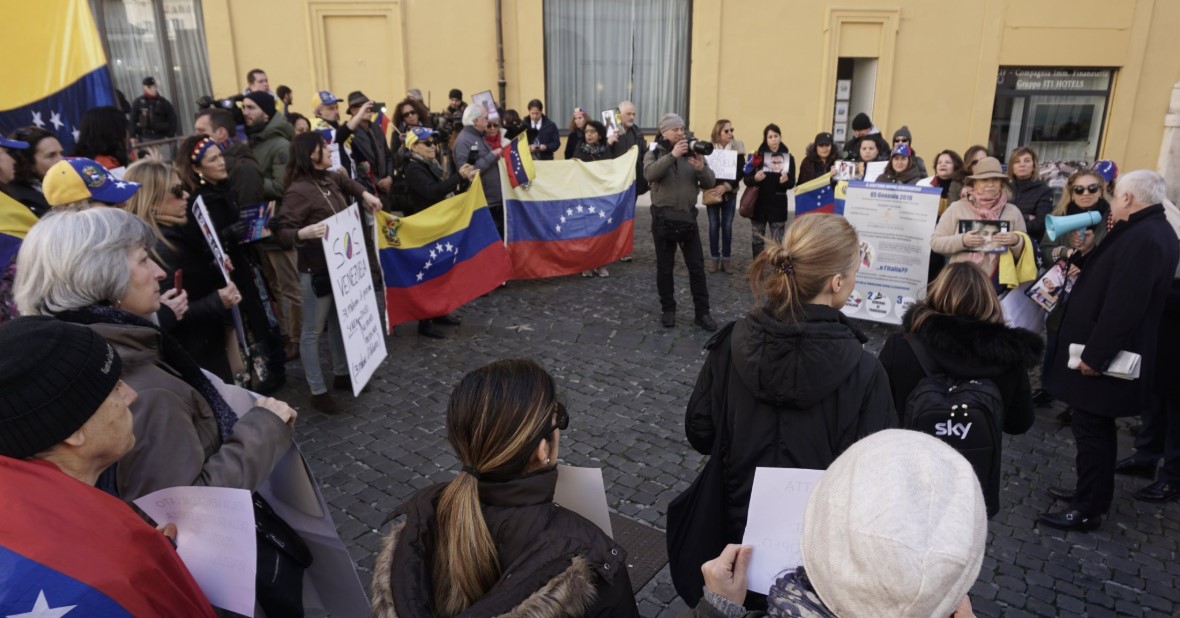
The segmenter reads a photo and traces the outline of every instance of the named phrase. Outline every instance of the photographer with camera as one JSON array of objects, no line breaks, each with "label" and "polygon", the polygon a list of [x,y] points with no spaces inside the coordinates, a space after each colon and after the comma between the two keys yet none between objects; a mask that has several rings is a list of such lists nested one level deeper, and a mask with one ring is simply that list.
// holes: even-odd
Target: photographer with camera
[{"label": "photographer with camera", "polygon": [[353,91],[348,96],[348,110],[353,119],[358,119],[358,124],[352,125],[351,118],[348,125],[353,126],[352,157],[356,167],[354,178],[374,194],[380,196],[387,194],[392,186],[393,157],[381,127],[372,122],[372,113],[374,109],[380,109],[385,106],[374,103],[361,91]]},{"label": "photographer with camera", "polygon": [[688,269],[697,325],[708,331],[717,330],[717,324],[710,314],[709,301],[702,245],[697,224],[697,200],[700,189],[712,188],[717,182],[703,155],[712,152],[712,144],[704,141],[691,143],[686,137],[685,124],[679,114],[667,113],[661,119],[657,127],[661,137],[643,159],[643,174],[651,187],[652,231],[657,260],[657,287],[662,311],[661,324],[668,329],[675,326],[676,302],[674,296],[673,270],[676,248],[680,248]]}]

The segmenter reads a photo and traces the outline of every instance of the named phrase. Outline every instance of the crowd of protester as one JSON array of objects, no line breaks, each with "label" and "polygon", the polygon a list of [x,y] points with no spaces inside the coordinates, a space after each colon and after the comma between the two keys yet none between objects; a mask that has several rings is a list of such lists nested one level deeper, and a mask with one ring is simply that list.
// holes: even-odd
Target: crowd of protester
[{"label": "crowd of protester", "polygon": [[[676,113],[661,114],[650,144],[638,127],[635,104],[620,102],[617,126],[607,127],[578,106],[570,116],[565,148],[540,99],[527,102],[527,115],[469,104],[453,89],[444,112],[433,115],[414,89],[394,107],[388,135],[372,100],[358,89],[344,98],[318,91],[310,117],[293,112],[290,88],[271,93],[265,71],[254,69],[239,103],[245,139],[231,110],[203,109],[169,161],[164,151],[135,151],[133,143],[173,136],[178,119],[149,76],[129,118],[114,106],[86,111],[74,152],[66,154],[52,133],[36,127],[18,129],[0,141],[0,198],[32,222],[0,285],[0,346],[23,351],[0,359],[0,487],[17,478],[62,486],[63,497],[127,524],[118,528],[149,566],[167,574],[172,612],[182,603],[208,615],[208,604],[163,538],[120,504],[169,486],[259,487],[288,448],[298,413],[270,395],[286,381],[285,363],[299,359],[314,409],[330,415],[340,411],[330,392],[352,389],[322,248],[326,219],[357,201],[368,211],[393,210],[409,217],[480,181],[495,222],[503,222],[498,160],[509,141],[521,135],[536,160],[563,158],[591,164],[638,149],[636,195],[650,192],[656,285],[664,328],[677,325],[673,273],[678,249],[687,267],[696,326],[714,334],[685,411],[686,439],[725,479],[704,498],[724,508],[708,544],[719,556],[673,565],[674,579],[692,575],[698,616],[716,616],[972,615],[967,594],[981,567],[988,519],[1001,511],[1000,435],[1028,432],[1037,406],[1061,399],[1077,443],[1077,488],[1046,488],[1069,508],[1040,515],[1041,525],[1076,531],[1095,530],[1112,504],[1116,471],[1152,479],[1135,497],[1157,503],[1180,499],[1180,396],[1174,382],[1157,377],[1176,368],[1180,354],[1164,342],[1180,333],[1180,212],[1166,200],[1162,177],[1142,169],[1122,175],[1109,160],[1070,174],[1057,204],[1031,147],[1009,152],[1007,169],[982,146],[938,152],[930,174],[905,125],[888,141],[864,113],[852,120],[853,137],[839,147],[828,132],[816,134],[798,165],[777,124],[766,124],[758,147],[748,153],[729,119],[716,120],[708,142],[738,155],[738,177],[718,180]],[[561,433],[572,422],[548,373],[531,360],[501,360],[467,374],[450,394],[445,429],[462,471],[452,481],[422,489],[403,505],[376,561],[371,589],[375,615],[638,615],[622,548],[590,523],[553,503]],[[868,337],[842,312],[863,261],[856,230],[840,215],[816,214],[792,220],[788,190],[836,171],[843,160],[859,179],[934,187],[941,191],[927,290],[877,356],[863,349]],[[746,594],[749,547],[741,547],[756,467],[828,470],[809,501],[803,532],[803,565],[781,573],[768,595]],[[974,383],[989,412],[986,452],[963,453],[915,430],[934,379]],[[1044,319],[1044,333],[1012,327],[1004,316],[1001,262],[1031,256],[1043,270],[1061,261],[1073,287]],[[739,212],[751,220],[750,312],[720,328],[711,315],[707,274],[732,273],[733,218]],[[1135,454],[1118,460],[1114,418],[1143,414]],[[273,216],[263,238],[244,243],[243,210],[260,204]],[[1048,219],[1097,212],[1097,223],[1046,237]],[[1140,379],[1120,380],[1104,374],[1124,352],[1141,356]],[[233,384],[262,394],[247,411],[234,411],[222,393]],[[459,317],[446,314],[418,322],[419,335],[441,339]],[[1006,228],[986,239],[960,222],[1006,222]],[[708,265],[698,227],[699,199],[708,217]],[[332,380],[322,373],[320,336],[327,331]],[[126,591],[151,608],[161,590]],[[853,559],[867,546],[880,549],[877,562]],[[1034,393],[1029,371],[1042,364],[1041,389]],[[919,534],[925,527],[949,525],[955,533]],[[867,179],[869,164],[882,162],[885,171]],[[370,231],[364,245],[377,269]],[[605,266],[582,274],[609,276]]]}]

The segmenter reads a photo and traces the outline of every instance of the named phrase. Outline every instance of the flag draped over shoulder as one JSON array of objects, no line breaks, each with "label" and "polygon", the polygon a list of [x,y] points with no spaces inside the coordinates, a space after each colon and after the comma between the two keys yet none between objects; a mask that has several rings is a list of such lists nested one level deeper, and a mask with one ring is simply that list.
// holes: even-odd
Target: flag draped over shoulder
[{"label": "flag draped over shoulder", "polygon": [[31,210],[19,202],[0,191],[0,272],[6,267],[16,255],[25,236],[29,230],[38,220]]},{"label": "flag draped over shoulder", "polygon": [[836,192],[831,183],[831,174],[829,173],[795,187],[795,216],[798,217],[806,214],[815,213],[843,214],[843,199],[836,200]]},{"label": "flag draped over shoulder", "polygon": [[503,148],[501,155],[505,163],[505,174],[510,186],[515,189],[523,185],[528,186],[536,176],[534,164],[528,147],[521,148],[521,142],[519,137]]},{"label": "flag draped over shoulder", "polygon": [[528,187],[511,185],[507,168],[501,168],[501,185],[506,214],[506,232],[514,279],[529,279],[574,274],[613,262],[631,253],[634,233],[636,159],[639,150],[634,147],[620,158],[595,162],[567,161],[539,161],[534,163],[535,175]]},{"label": "flag draped over shoulder", "polygon": [[168,541],[120,500],[63,473],[53,463],[0,458],[0,522],[0,616],[125,616],[214,616],[212,608]]},{"label": "flag draped over shoulder", "polygon": [[378,212],[378,253],[385,283],[387,314],[390,327],[398,323],[441,316],[494,289],[510,277],[511,263],[489,212],[481,183],[477,181],[466,192],[438,203],[417,214],[397,220],[383,212]]},{"label": "flag draped over shoulder", "polygon": [[82,115],[88,108],[114,104],[112,84],[101,42],[87,0],[56,0],[51,2],[17,2],[5,3],[3,24],[8,36],[0,37],[0,57],[21,60],[5,62],[5,75],[0,93],[0,132],[7,134],[20,127],[34,125],[54,132],[66,152],[71,152],[77,138]]}]

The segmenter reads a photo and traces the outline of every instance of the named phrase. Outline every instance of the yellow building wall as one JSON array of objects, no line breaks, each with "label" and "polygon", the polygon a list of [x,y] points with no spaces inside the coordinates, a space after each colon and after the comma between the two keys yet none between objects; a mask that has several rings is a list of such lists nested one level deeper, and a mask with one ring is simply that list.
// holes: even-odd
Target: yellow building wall
[{"label": "yellow building wall", "polygon": [[[737,137],[753,149],[761,139],[761,127],[772,121],[782,126],[785,141],[799,159],[816,132],[830,130],[837,58],[844,54],[879,57],[872,118],[887,136],[904,123],[913,131],[916,150],[927,157],[946,147],[961,151],[973,143],[987,143],[998,69],[1002,66],[1106,67],[1117,68],[1100,155],[1117,160],[1122,168],[1154,167],[1171,86],[1180,78],[1180,38],[1173,33],[1180,20],[1180,2],[1173,0],[979,0],[809,1],[693,0],[689,110],[639,110],[647,125],[667,111],[687,112],[691,131],[706,136],[719,116],[733,120]],[[284,83],[296,91],[293,110],[309,114],[312,91],[327,87],[342,97],[355,88],[390,104],[402,99],[410,86],[421,89],[435,111],[445,107],[448,89],[459,87],[469,100],[472,93],[489,89],[498,97],[494,0],[203,0],[213,87],[220,97],[244,89],[246,71],[257,66],[267,71],[272,89]],[[522,111],[530,98],[545,98],[543,0],[501,0],[507,105]]]}]

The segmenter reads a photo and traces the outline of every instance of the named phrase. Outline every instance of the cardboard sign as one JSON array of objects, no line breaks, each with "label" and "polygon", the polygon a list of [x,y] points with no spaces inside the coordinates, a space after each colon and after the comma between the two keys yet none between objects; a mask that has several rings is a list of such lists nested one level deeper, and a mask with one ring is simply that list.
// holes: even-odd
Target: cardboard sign
[{"label": "cardboard sign", "polygon": [[824,472],[819,470],[757,467],[755,472],[746,526],[742,544],[754,547],[749,567],[747,589],[767,595],[778,574],[802,564],[800,549],[805,509],[811,493]]},{"label": "cardboard sign", "polygon": [[332,287],[335,306],[347,357],[354,396],[358,395],[387,354],[369,261],[359,207],[355,204],[323,221],[327,228],[322,243]]},{"label": "cardboard sign", "polygon": [[709,167],[714,173],[716,178],[720,180],[737,180],[737,165],[738,155],[737,151],[729,150],[715,149],[711,154],[705,157],[705,159]]}]

